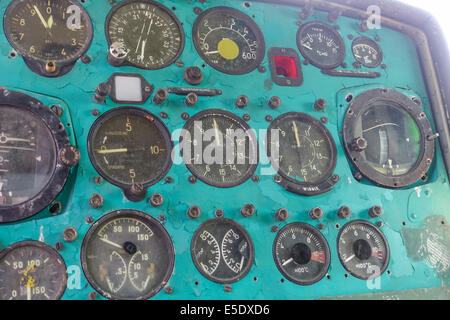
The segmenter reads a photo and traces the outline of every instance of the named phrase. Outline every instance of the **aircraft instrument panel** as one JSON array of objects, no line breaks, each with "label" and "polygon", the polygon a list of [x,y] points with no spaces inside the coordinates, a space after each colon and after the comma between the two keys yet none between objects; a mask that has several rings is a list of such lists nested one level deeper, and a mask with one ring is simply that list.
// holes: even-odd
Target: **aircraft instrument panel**
[{"label": "aircraft instrument panel", "polygon": [[[234,300],[350,299],[355,298],[403,299],[413,296],[450,299],[450,189],[449,78],[448,49],[423,12],[390,1],[290,0],[279,1],[203,0],[0,0],[0,52],[0,300],[147,300]],[[417,14],[416,25],[402,21]]]}]

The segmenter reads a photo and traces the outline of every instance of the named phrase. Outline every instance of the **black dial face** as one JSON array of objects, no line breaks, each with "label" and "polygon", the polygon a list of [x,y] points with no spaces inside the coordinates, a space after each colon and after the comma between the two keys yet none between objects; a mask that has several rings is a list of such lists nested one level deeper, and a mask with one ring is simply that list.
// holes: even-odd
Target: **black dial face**
[{"label": "black dial face", "polygon": [[169,235],[162,225],[155,219],[144,213],[131,210],[124,210],[111,213],[98,220],[89,230],[84,239],[81,252],[82,266],[87,279],[94,288],[106,298],[124,300],[140,300],[147,299],[155,295],[166,285],[172,274],[175,259],[173,243]]},{"label": "black dial face", "polygon": [[382,275],[388,266],[390,253],[388,244],[385,237],[377,227],[363,220],[357,220],[349,223],[344,226],[339,233],[337,241],[337,247],[339,258],[342,264],[347,271],[354,276],[362,280],[375,279]]},{"label": "black dial face", "polygon": [[177,18],[169,9],[157,2],[149,0],[137,0],[135,1],[125,1],[120,3],[113,8],[108,16],[106,24],[106,31],[109,44],[116,43],[120,43],[127,49],[128,53],[126,60],[131,64],[137,67],[145,69],[159,69],[174,63],[176,59],[180,56],[183,49],[185,40],[184,36],[184,32],[180,22]]},{"label": "black dial face", "polygon": [[376,68],[381,64],[383,57],[382,51],[379,45],[373,40],[369,38],[365,37],[359,37],[353,41],[352,45],[352,49],[353,55],[358,63],[368,68]]},{"label": "black dial face", "polygon": [[341,65],[345,58],[346,50],[344,41],[342,37],[332,26],[319,22],[310,22],[301,26],[297,34],[297,46],[304,57],[308,62],[317,67],[323,69],[333,69]]},{"label": "black dial face", "polygon": [[180,140],[183,159],[188,169],[200,180],[210,185],[221,188],[227,188],[236,186],[241,184],[248,180],[253,174],[256,169],[258,162],[258,146],[255,134],[243,120],[228,111],[214,109],[201,112],[190,118],[184,127]]},{"label": "black dial face", "polygon": [[327,273],[330,263],[330,252],[328,244],[322,234],[313,227],[307,224],[301,223],[293,223],[286,226],[278,233],[273,245],[273,254],[276,265],[280,272],[290,281],[300,285],[311,285],[321,280]]},{"label": "black dial face", "polygon": [[67,271],[65,263],[59,254],[51,247],[41,242],[35,241],[24,241],[12,245],[4,249],[0,255],[0,300],[56,300],[61,298],[65,291],[67,282]]},{"label": "black dial face", "polygon": [[228,7],[214,7],[203,12],[197,19],[193,28],[193,38],[196,49],[203,59],[211,66],[217,70],[228,74],[239,75],[249,73],[259,66],[265,55],[265,44],[263,35],[256,23],[250,17],[238,10]]},{"label": "black dial face", "polygon": [[28,56],[45,61],[53,61],[58,63],[66,61],[72,61],[77,59],[87,51],[92,39],[92,23],[88,14],[84,8],[76,0],[61,0],[57,1],[43,0],[13,0],[9,6],[5,14],[4,23],[4,29],[7,37],[12,46],[23,56]]},{"label": "black dial face", "polygon": [[89,156],[94,166],[103,177],[112,183],[123,188],[127,188],[135,184],[141,184],[147,187],[154,184],[163,178],[169,170],[172,163],[171,158],[172,144],[169,131],[163,123],[155,116],[142,109],[128,107],[114,109],[104,114],[94,123],[89,134],[88,143]]},{"label": "black dial face", "polygon": [[42,120],[36,115],[31,112],[22,109],[4,105],[0,105],[0,207],[14,206],[28,201],[40,193],[50,180],[53,175],[56,159],[56,147],[51,132]]},{"label": "black dial face", "polygon": [[273,166],[278,172],[284,178],[297,183],[318,183],[330,177],[336,165],[336,147],[333,139],[330,133],[320,122],[308,115],[301,113],[287,113],[274,120],[268,130],[267,142],[268,152],[270,158]]},{"label": "black dial face", "polygon": [[254,259],[254,245],[247,231],[242,226],[231,220],[222,218],[210,220],[204,223],[198,228],[193,237],[191,244],[191,252],[194,263],[200,273],[208,279],[217,283],[228,284],[236,282],[245,277],[252,267]]}]

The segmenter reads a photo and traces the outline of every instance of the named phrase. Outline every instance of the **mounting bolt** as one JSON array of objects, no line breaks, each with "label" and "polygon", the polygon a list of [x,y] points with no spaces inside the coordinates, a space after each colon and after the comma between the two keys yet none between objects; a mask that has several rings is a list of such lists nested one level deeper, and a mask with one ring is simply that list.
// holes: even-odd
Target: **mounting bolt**
[{"label": "mounting bolt", "polygon": [[224,211],[221,209],[216,209],[215,212],[215,216],[218,218],[223,218],[224,216]]},{"label": "mounting bolt", "polygon": [[99,194],[93,194],[90,199],[89,201],[89,205],[94,209],[98,209],[102,207],[103,205],[104,200],[102,196]]},{"label": "mounting bolt", "polygon": [[367,140],[361,137],[357,137],[359,138],[355,138],[352,142],[352,149],[357,152],[361,152],[366,150],[368,146],[368,144]]},{"label": "mounting bolt", "polygon": [[279,231],[279,227],[277,226],[272,226],[271,231],[275,233],[277,233]]},{"label": "mounting bolt", "polygon": [[356,180],[359,182],[362,181],[363,177],[361,173],[357,171],[353,173],[353,176],[355,179]]},{"label": "mounting bolt", "polygon": [[368,213],[371,218],[375,218],[379,217],[383,214],[383,210],[381,206],[374,206],[368,210]]},{"label": "mounting bolt", "polygon": [[321,111],[325,109],[327,105],[327,103],[325,99],[319,98],[314,104],[314,109],[317,111]]},{"label": "mounting bolt", "polygon": [[98,185],[102,184],[103,182],[103,178],[99,176],[98,176],[94,178],[94,183]]},{"label": "mounting bolt", "polygon": [[105,82],[101,83],[100,83],[95,90],[94,97],[94,101],[98,104],[99,104],[103,103],[106,99],[106,97],[110,94],[111,90],[111,85]]},{"label": "mounting bolt", "polygon": [[199,67],[195,66],[191,66],[191,67],[186,68],[183,73],[183,77],[185,81],[189,84],[194,85],[200,85],[204,78],[203,72],[202,71]]},{"label": "mounting bolt", "polygon": [[197,182],[197,178],[194,176],[189,176],[188,180],[191,184],[195,184]]},{"label": "mounting bolt", "polygon": [[77,232],[75,228],[71,227],[67,227],[63,232],[63,237],[64,241],[68,242],[72,242],[76,240],[77,236]]},{"label": "mounting bolt", "polygon": [[350,217],[351,215],[351,210],[350,208],[346,206],[343,206],[338,210],[337,215],[342,219],[346,219]]},{"label": "mounting bolt", "polygon": [[92,216],[88,216],[87,218],[86,216],[85,222],[88,224],[92,224],[94,222],[94,218]]},{"label": "mounting bolt", "polygon": [[58,241],[55,245],[55,249],[58,251],[64,250],[63,249],[64,247],[63,243],[59,242]]},{"label": "mounting bolt", "polygon": [[256,210],[253,204],[247,204],[243,207],[242,207],[240,211],[242,216],[245,218],[247,218],[253,216],[255,214]]},{"label": "mounting bolt", "polygon": [[224,291],[227,293],[231,293],[232,291],[232,286],[228,284],[224,286]]},{"label": "mounting bolt", "polygon": [[173,292],[173,288],[169,285],[164,288],[164,292],[167,294],[172,294]]},{"label": "mounting bolt", "polygon": [[96,300],[97,298],[97,293],[95,291],[91,291],[91,293],[90,291],[88,295],[89,299],[90,300]]},{"label": "mounting bolt", "polygon": [[198,103],[198,95],[192,92],[186,96],[185,101],[186,106],[191,107]]},{"label": "mounting bolt", "polygon": [[162,214],[161,213],[158,217],[158,220],[162,223],[166,221],[166,216]]},{"label": "mounting bolt", "polygon": [[153,103],[157,105],[162,105],[168,97],[169,94],[167,90],[163,88],[161,88],[157,90],[153,98]]},{"label": "mounting bolt", "polygon": [[235,106],[239,108],[243,108],[247,106],[249,101],[248,97],[245,95],[241,95],[236,99],[235,104]]},{"label": "mounting bolt", "polygon": [[322,209],[319,207],[315,207],[309,211],[309,215],[312,220],[318,220],[322,218],[324,214]]},{"label": "mounting bolt", "polygon": [[63,110],[61,106],[56,104],[50,106],[50,110],[58,116],[56,117],[61,117],[63,114]]},{"label": "mounting bolt", "polygon": [[91,115],[95,117],[98,117],[100,113],[101,112],[97,109],[93,109],[91,112]]},{"label": "mounting bolt", "polygon": [[199,218],[201,214],[201,210],[200,207],[196,206],[192,206],[188,209],[187,214],[190,219],[195,219]]},{"label": "mounting bolt", "polygon": [[272,96],[274,97],[271,97],[268,103],[268,104],[271,109],[275,109],[279,107],[280,107],[281,103],[281,99],[277,96]]},{"label": "mounting bolt", "polygon": [[163,196],[157,192],[150,197],[149,202],[152,207],[159,207],[163,204],[164,200]]},{"label": "mounting bolt", "polygon": [[172,181],[174,181],[172,177],[169,176],[165,178],[165,183],[170,184],[174,182]]},{"label": "mounting bolt", "polygon": [[276,220],[282,222],[287,220],[289,216],[289,213],[287,209],[281,208],[276,212],[275,217]]}]

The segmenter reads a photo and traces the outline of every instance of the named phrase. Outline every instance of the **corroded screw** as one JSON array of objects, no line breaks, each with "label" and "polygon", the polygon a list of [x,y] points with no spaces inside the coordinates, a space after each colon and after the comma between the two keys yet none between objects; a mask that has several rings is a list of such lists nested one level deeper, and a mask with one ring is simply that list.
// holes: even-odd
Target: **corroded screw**
[{"label": "corroded screw", "polygon": [[167,89],[161,88],[157,90],[153,98],[153,103],[157,105],[161,105],[165,102],[169,95]]},{"label": "corroded screw", "polygon": [[315,207],[309,211],[309,215],[312,220],[317,220],[322,218],[324,214],[322,209],[319,207]]},{"label": "corroded screw", "polygon": [[325,99],[321,98],[319,98],[314,104],[314,109],[317,111],[321,111],[325,109],[327,105],[327,103]]},{"label": "corroded screw", "polygon": [[55,245],[55,249],[58,251],[61,251],[62,250],[64,246],[63,243],[59,242],[58,241]]},{"label": "corroded screw", "polygon": [[162,205],[164,201],[164,197],[160,194],[159,193],[155,193],[150,197],[149,202],[152,207],[158,207]]},{"label": "corroded screw", "polygon": [[188,209],[187,214],[190,219],[195,219],[199,218],[201,214],[201,210],[200,207],[196,206],[192,206]]},{"label": "corroded screw", "polygon": [[373,207],[369,209],[368,213],[371,218],[375,218],[379,217],[383,214],[383,210],[381,206],[373,206]]},{"label": "corroded screw", "polygon": [[351,215],[351,210],[350,208],[346,206],[342,206],[338,211],[338,213],[337,213],[340,218],[343,219],[349,218]]},{"label": "corroded screw", "polygon": [[68,242],[72,242],[76,240],[77,236],[77,232],[75,228],[71,227],[67,227],[63,232],[63,237],[64,241]]},{"label": "corroded screw", "polygon": [[102,196],[99,194],[93,194],[90,199],[89,201],[89,205],[94,209],[98,209],[102,207],[103,205],[104,200]]},{"label": "corroded screw", "polygon": [[88,295],[89,299],[90,300],[96,300],[97,298],[97,293],[93,291],[91,291],[91,293],[90,291]]},{"label": "corroded screw", "polygon": [[243,108],[247,106],[249,102],[249,100],[247,96],[245,95],[241,95],[236,99],[235,104],[235,106],[239,108]]},{"label": "corroded screw", "polygon": [[186,106],[191,107],[198,103],[198,95],[192,92],[186,96],[185,101]]},{"label": "corroded screw", "polygon": [[172,287],[168,285],[168,287],[167,285],[164,289],[164,292],[167,294],[171,294],[173,293],[173,289]]},{"label": "corroded screw", "polygon": [[287,220],[289,216],[289,213],[287,209],[281,208],[276,212],[275,217],[276,220],[281,222]]},{"label": "corroded screw", "polygon": [[281,103],[281,99],[279,97],[275,96],[274,96],[270,98],[268,104],[271,109],[275,109],[279,107],[280,107]]},{"label": "corroded screw", "polygon": [[230,293],[232,292],[232,288],[231,285],[228,284],[224,286],[224,290],[226,293]]},{"label": "corroded screw", "polygon": [[247,218],[252,216],[254,215],[256,211],[255,207],[251,204],[247,204],[243,207],[242,207],[240,211],[243,217]]},{"label": "corroded screw", "polygon": [[218,218],[223,218],[224,214],[224,211],[222,209],[219,209],[215,210],[215,216]]}]

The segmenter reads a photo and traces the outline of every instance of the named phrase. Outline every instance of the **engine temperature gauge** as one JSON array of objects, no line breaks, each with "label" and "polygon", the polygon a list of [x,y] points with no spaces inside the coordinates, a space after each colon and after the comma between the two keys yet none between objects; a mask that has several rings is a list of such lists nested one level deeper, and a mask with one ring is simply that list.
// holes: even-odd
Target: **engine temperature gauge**
[{"label": "engine temperature gauge", "polygon": [[389,263],[390,252],[386,238],[378,228],[368,222],[361,220],[355,220],[345,225],[339,233],[337,241],[337,246],[339,258],[345,269],[351,274],[359,279],[366,280],[373,278],[377,278],[383,274]]},{"label": "engine temperature gauge", "polygon": [[191,244],[191,252],[194,263],[201,274],[213,282],[224,284],[228,284],[236,282],[245,277],[252,267],[254,259],[254,245],[247,231],[242,226],[231,220],[223,218],[207,221],[198,228],[193,237]]},{"label": "engine temperature gauge", "polygon": [[277,235],[273,245],[273,254],[276,265],[278,269],[288,280],[300,285],[311,285],[321,280],[327,273],[330,263],[330,251],[327,242],[320,232],[310,225],[303,223],[293,223],[284,227]]},{"label": "engine temperature gauge", "polygon": [[367,37],[359,37],[354,40],[352,44],[352,52],[357,62],[364,66],[368,68],[374,68],[378,67],[381,63],[383,58],[383,54],[381,48],[376,42],[371,39]]}]

